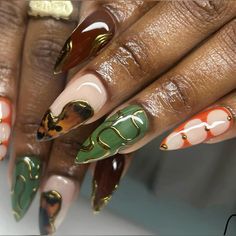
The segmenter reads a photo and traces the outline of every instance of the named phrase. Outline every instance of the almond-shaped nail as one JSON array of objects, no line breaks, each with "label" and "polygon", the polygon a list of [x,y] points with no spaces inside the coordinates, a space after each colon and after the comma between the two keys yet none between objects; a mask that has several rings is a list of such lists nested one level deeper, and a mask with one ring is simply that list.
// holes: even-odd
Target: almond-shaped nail
[{"label": "almond-shaped nail", "polygon": [[96,55],[100,49],[104,47],[112,38],[115,32],[115,23],[111,15],[104,9],[99,9],[90,15],[74,30],[72,34],[67,40],[64,45],[56,62],[54,70],[55,74],[67,71],[68,70],[79,64]]},{"label": "almond-shaped nail", "polygon": [[19,158],[16,163],[15,168],[13,174],[13,182],[11,194],[12,196],[12,206],[13,214],[16,220],[17,221],[19,221],[23,218],[31,204],[34,198],[39,187],[40,181],[40,176],[42,168],[40,160],[36,157],[31,157],[27,156],[25,157]]},{"label": "almond-shaped nail", "polygon": [[74,199],[76,192],[76,186],[73,180],[66,177],[57,175],[52,175],[47,181],[44,186],[42,191],[40,203],[39,222],[40,231],[41,235],[49,235],[54,233],[58,228],[64,219]]},{"label": "almond-shaped nail", "polygon": [[114,191],[116,190],[119,184],[120,180],[122,176],[125,165],[125,159],[124,155],[118,154],[116,154],[116,155],[104,160],[97,162],[95,169],[93,180],[93,184],[92,205],[95,212],[99,212],[110,200]]},{"label": "almond-shaped nail", "polygon": [[80,76],[68,85],[65,89],[54,102],[46,113],[43,118],[40,126],[38,130],[37,136],[38,140],[49,140],[55,138],[68,132],[73,129],[74,129],[83,124],[88,120],[101,109],[107,100],[107,94],[105,89],[102,83],[99,79],[95,74],[84,74],[86,75]]},{"label": "almond-shaped nail", "polygon": [[9,142],[10,137],[11,133],[12,121],[12,105],[9,99],[2,97],[0,97],[0,160],[3,160],[7,153]]},{"label": "almond-shaped nail", "polygon": [[133,144],[142,138],[146,133],[149,127],[149,122],[146,113],[142,107],[138,105],[131,105],[124,108],[113,115],[104,121],[91,135],[84,143],[79,151],[75,161],[77,164],[88,163],[107,158],[116,154],[120,151],[124,149]]},{"label": "almond-shaped nail", "polygon": [[202,143],[212,138],[223,134],[228,131],[233,123],[233,116],[231,112],[228,108],[224,107],[214,107],[198,114],[187,121],[181,125],[176,129],[162,142],[161,147],[162,150],[175,150],[188,147]]}]

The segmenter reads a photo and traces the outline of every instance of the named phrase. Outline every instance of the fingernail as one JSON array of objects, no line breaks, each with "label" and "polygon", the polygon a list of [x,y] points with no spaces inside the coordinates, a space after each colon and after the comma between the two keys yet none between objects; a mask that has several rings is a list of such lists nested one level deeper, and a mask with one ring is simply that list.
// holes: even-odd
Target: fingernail
[{"label": "fingernail", "polygon": [[96,11],[90,15],[74,30],[72,34],[67,40],[64,45],[56,62],[54,70],[55,74],[59,73],[64,72],[85,61],[91,57],[95,56],[98,52],[101,49],[110,41],[113,36],[115,32],[115,23],[110,14],[104,9],[101,9]]},{"label": "fingernail", "polygon": [[92,202],[93,208],[95,212],[99,212],[110,200],[114,191],[116,190],[119,184],[124,168],[125,164],[125,160],[124,156],[120,154],[116,154],[116,155],[104,160],[97,162],[94,174],[93,181],[93,187]]},{"label": "fingernail", "polygon": [[181,125],[164,140],[161,145],[161,150],[175,150],[188,147],[202,143],[207,141],[214,137],[216,137],[228,131],[233,123],[233,117],[229,109],[225,107],[215,107],[205,111],[198,114],[186,122]]},{"label": "fingernail", "polygon": [[40,160],[35,157],[23,157],[19,159],[18,158],[13,174],[13,181],[12,190],[11,195],[12,193],[12,204],[13,214],[16,220],[16,221],[20,221],[26,213],[32,202],[39,187],[40,182],[41,166]]},{"label": "fingernail", "polygon": [[64,219],[73,200],[75,196],[76,190],[76,186],[74,182],[68,178],[56,175],[50,177],[44,186],[43,191],[41,195],[40,208],[39,217],[39,221],[40,231],[41,235],[46,235],[53,234],[60,225]]},{"label": "fingernail", "polygon": [[37,136],[38,140],[49,140],[57,137],[64,134],[77,127],[81,125],[85,122],[101,109],[106,102],[107,98],[106,91],[103,85],[97,76],[93,74],[86,74],[78,78],[67,86],[65,90],[58,97],[51,106],[49,110],[45,115],[38,130]]},{"label": "fingernail", "polygon": [[7,153],[9,142],[10,137],[11,133],[12,119],[12,106],[11,102],[7,98],[1,97],[0,98],[0,160],[3,160]]},{"label": "fingernail", "polygon": [[93,162],[99,160],[115,155],[115,154],[136,142],[144,136],[148,129],[149,124],[147,116],[143,108],[137,105],[131,105],[119,111],[115,114],[109,118],[104,121],[92,134],[84,143],[79,151],[75,161],[77,164]]}]

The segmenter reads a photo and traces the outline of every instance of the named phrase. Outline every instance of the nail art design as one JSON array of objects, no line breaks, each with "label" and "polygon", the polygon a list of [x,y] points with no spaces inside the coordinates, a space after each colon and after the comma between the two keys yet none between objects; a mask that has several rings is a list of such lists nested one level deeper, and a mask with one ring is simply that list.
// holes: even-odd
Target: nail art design
[{"label": "nail art design", "polygon": [[0,160],[3,160],[7,153],[8,146],[11,133],[12,119],[12,106],[10,101],[6,98],[0,97]]},{"label": "nail art design", "polygon": [[93,110],[91,106],[86,102],[82,101],[73,101],[75,102],[71,102],[64,107],[59,115],[60,116],[54,116],[50,110],[46,113],[38,130],[37,135],[38,140],[49,140],[63,134],[83,123],[88,119],[93,116]]},{"label": "nail art design", "polygon": [[17,221],[21,220],[27,211],[31,204],[33,200],[38,189],[40,183],[41,165],[40,161],[38,158],[34,157],[21,157],[16,163],[16,164],[13,176],[13,182],[11,194],[12,194],[12,207],[14,216],[16,220]]},{"label": "nail art design", "polygon": [[39,218],[39,223],[40,231],[41,235],[53,234],[60,225],[65,217],[69,208],[73,201],[76,193],[76,186],[73,180],[70,179],[63,176],[53,175],[47,181],[43,188],[43,191],[41,195],[40,207]]},{"label": "nail art design", "polygon": [[188,121],[182,124],[163,141],[161,145],[161,150],[174,150],[184,148],[202,143],[212,138],[220,135],[228,131],[233,123],[233,117],[229,109],[225,107],[215,107],[210,109],[209,109],[200,113],[193,117]]},{"label": "nail art design", "polygon": [[110,14],[104,9],[100,9],[93,13],[89,16],[74,30],[72,34],[68,39],[63,47],[57,60],[55,66],[54,71],[56,74],[59,73],[64,72],[85,61],[91,57],[96,55],[100,49],[104,47],[112,38],[115,32],[115,23]]},{"label": "nail art design", "polygon": [[49,140],[58,137],[83,124],[89,119],[93,117],[94,113],[99,111],[99,110],[105,103],[107,98],[105,89],[100,81],[96,75],[91,74],[87,74],[80,77],[68,85],[65,89],[54,102],[46,113],[43,118],[40,126],[38,130],[37,135],[38,140]]},{"label": "nail art design", "polygon": [[61,208],[62,200],[61,194],[56,191],[48,191],[50,192],[42,193],[40,204],[40,232],[42,235],[46,235],[53,234],[55,231],[54,221],[58,214]]},{"label": "nail art design", "polygon": [[148,129],[148,124],[149,124],[147,116],[143,108],[137,105],[132,105],[123,109],[112,116],[103,122],[92,134],[84,143],[77,156],[75,161],[77,164],[93,162],[99,160],[104,159],[113,155],[124,149],[128,146],[136,142],[144,136]]},{"label": "nail art design", "polygon": [[94,212],[99,212],[110,200],[114,191],[116,190],[118,186],[124,169],[125,163],[125,159],[124,155],[118,154],[116,154],[116,155],[104,160],[97,162],[94,174],[93,181],[92,206],[93,205]]}]

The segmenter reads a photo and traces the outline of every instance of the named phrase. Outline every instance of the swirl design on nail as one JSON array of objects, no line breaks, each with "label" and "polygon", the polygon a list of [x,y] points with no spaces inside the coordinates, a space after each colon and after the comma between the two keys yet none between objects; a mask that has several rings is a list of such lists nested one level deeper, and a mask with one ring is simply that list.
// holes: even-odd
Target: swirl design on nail
[{"label": "swirl design on nail", "polygon": [[95,130],[89,138],[85,142],[80,149],[76,159],[76,163],[87,163],[103,159],[115,154],[121,150],[137,141],[144,136],[148,128],[148,119],[146,114],[144,110],[140,106],[136,105],[132,105],[125,108],[115,114],[109,118]]},{"label": "swirl design on nail", "polygon": [[15,218],[18,221],[22,218],[28,209],[38,189],[39,185],[39,178],[41,170],[41,164],[40,162],[37,158],[33,157],[23,157],[18,160],[15,167],[13,178],[13,183],[11,192],[12,196],[12,207]]},{"label": "swirl design on nail", "polygon": [[57,116],[54,116],[50,110],[46,113],[42,120],[41,124],[38,130],[37,135],[38,140],[49,140],[57,137],[70,131],[71,130],[76,128],[81,125],[91,117],[95,114],[94,113],[93,109],[87,102],[80,100],[76,101],[73,101],[69,103],[63,108],[61,113]]},{"label": "swirl design on nail", "polygon": [[51,191],[50,191],[42,193],[41,197],[40,210],[40,218],[39,216],[40,224],[40,230],[41,234],[46,235],[54,233],[56,229],[55,228],[55,221],[61,209],[62,203],[62,197],[58,191],[53,190]]}]

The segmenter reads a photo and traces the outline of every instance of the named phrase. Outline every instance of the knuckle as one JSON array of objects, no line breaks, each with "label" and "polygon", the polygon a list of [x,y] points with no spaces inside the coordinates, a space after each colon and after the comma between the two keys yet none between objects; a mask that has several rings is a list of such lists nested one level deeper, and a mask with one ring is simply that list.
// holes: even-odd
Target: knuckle
[{"label": "knuckle", "polygon": [[160,97],[161,101],[161,102],[164,106],[166,111],[167,110],[174,115],[180,115],[187,114],[191,113],[197,102],[197,95],[195,90],[195,86],[190,82],[186,76],[182,75],[178,74],[180,75],[175,75],[167,79],[161,86],[162,96]]},{"label": "knuckle", "polygon": [[177,1],[177,4],[179,4],[181,8],[186,9],[188,13],[190,13],[193,19],[196,19],[204,23],[204,24],[212,22],[223,15],[227,14],[227,10],[229,9],[230,1],[220,0],[213,0],[215,1],[209,0],[200,0],[190,1],[187,0],[183,1]]},{"label": "knuckle", "polygon": [[20,27],[24,25],[26,18],[20,6],[16,2],[10,1],[0,1],[0,25],[1,29],[8,28],[14,29]]},{"label": "knuckle", "polygon": [[49,35],[45,35],[43,38],[42,36],[31,43],[33,44],[31,45],[30,46],[30,50],[28,54],[27,63],[29,65],[34,68],[50,71],[53,69],[54,63],[59,53],[61,48],[61,44],[54,39]]},{"label": "knuckle", "polygon": [[26,137],[33,138],[31,139],[36,140],[36,132],[38,128],[38,124],[36,123],[30,122],[29,120],[27,121],[23,121],[25,120],[21,119],[17,121],[16,125],[15,125],[17,130],[18,130],[22,133],[26,135],[28,136]]},{"label": "knuckle", "polygon": [[219,43],[225,52],[225,53],[230,60],[234,63],[236,62],[236,20],[233,20],[232,22],[227,25],[225,29],[220,35],[218,39],[219,39]]},{"label": "knuckle", "polygon": [[117,40],[118,48],[118,56],[115,58],[119,61],[117,62],[122,65],[128,72],[133,79],[137,78],[137,73],[139,77],[143,76],[148,73],[152,64],[151,63],[150,56],[151,54],[147,48],[146,44],[145,44],[141,38],[141,37],[136,34],[131,35],[121,40]]}]

